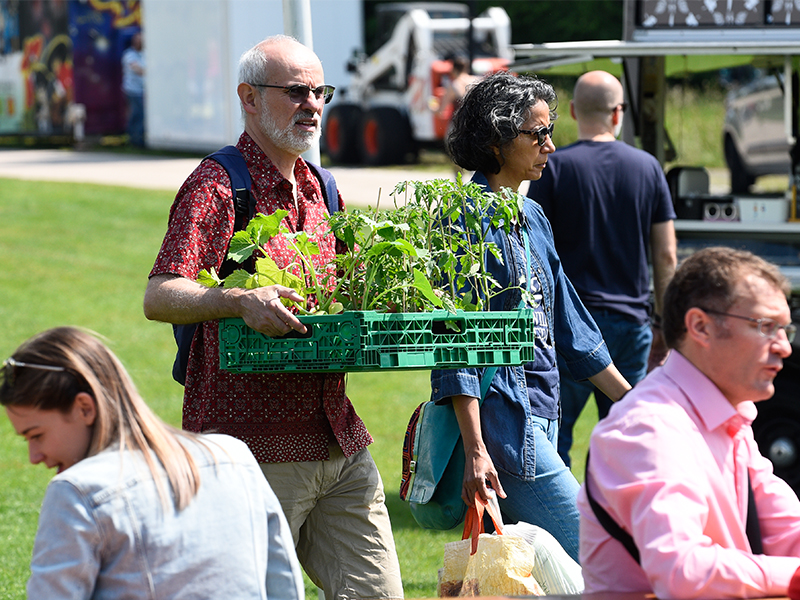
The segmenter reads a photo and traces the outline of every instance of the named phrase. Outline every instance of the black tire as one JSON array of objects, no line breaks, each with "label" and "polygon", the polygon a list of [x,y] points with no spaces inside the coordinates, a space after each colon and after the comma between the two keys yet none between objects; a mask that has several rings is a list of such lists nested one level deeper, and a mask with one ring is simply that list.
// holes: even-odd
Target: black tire
[{"label": "black tire", "polygon": [[[800,497],[800,405],[797,401],[800,397],[800,362],[794,354],[784,362],[784,368],[775,379],[775,393],[772,399],[758,403],[758,416],[753,424],[753,432],[761,453],[772,461],[775,474],[786,481]],[[795,346],[795,350],[800,357],[800,351]]]},{"label": "black tire", "polygon": [[377,107],[369,110],[363,115],[361,133],[361,152],[363,162],[368,165],[375,166],[406,163],[408,155],[414,151],[409,121],[399,110],[389,107]]},{"label": "black tire", "polygon": [[323,133],[323,146],[327,155],[333,163],[344,164],[358,164],[360,160],[360,139],[361,108],[353,104],[335,104],[328,112]]},{"label": "black tire", "polygon": [[736,194],[746,194],[750,186],[755,183],[755,177],[747,172],[743,161],[730,137],[726,137],[724,143],[724,153],[726,162],[730,173],[731,189],[731,193]]}]

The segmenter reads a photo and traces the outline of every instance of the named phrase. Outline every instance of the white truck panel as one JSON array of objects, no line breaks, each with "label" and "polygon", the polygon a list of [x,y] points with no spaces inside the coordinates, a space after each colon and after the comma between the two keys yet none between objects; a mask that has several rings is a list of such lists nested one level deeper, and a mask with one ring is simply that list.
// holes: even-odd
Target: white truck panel
[{"label": "white truck panel", "polygon": [[[147,63],[146,100],[147,144],[150,148],[209,152],[237,140],[242,128],[238,97],[236,93],[238,61],[242,53],[268,36],[283,33],[283,0],[142,0],[144,43]],[[322,61],[327,83],[340,88],[346,86],[349,78],[345,65],[353,50],[362,46],[363,16],[360,0],[310,0],[314,49]]]}]

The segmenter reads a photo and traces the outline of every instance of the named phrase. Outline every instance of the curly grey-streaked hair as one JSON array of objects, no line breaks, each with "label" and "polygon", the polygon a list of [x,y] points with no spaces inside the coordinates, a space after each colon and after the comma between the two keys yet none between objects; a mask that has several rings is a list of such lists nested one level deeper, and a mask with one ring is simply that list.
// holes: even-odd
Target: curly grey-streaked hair
[{"label": "curly grey-streaked hair", "polygon": [[539,102],[543,102],[548,106],[551,121],[556,120],[557,97],[553,87],[545,81],[537,78],[524,76],[518,77],[506,71],[489,75],[470,86],[453,118],[446,140],[446,149],[452,160],[463,169],[495,174],[500,171],[502,164],[492,149],[497,146],[502,157],[503,149],[519,135],[519,129],[530,116],[530,110]]}]

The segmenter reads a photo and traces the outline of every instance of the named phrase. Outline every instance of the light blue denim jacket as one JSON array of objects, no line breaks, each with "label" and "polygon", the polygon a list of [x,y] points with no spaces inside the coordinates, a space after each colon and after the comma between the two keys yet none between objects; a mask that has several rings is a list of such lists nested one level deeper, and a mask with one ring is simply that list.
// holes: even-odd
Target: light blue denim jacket
[{"label": "light blue denim jacket", "polygon": [[240,441],[225,435],[202,436],[213,457],[198,444],[186,442],[200,470],[201,489],[183,511],[163,510],[153,479],[141,453],[111,448],[76,464],[53,478],[46,491],[37,531],[27,591],[29,600],[62,598],[81,599],[238,599],[303,600],[304,588],[290,529],[274,494],[249,449]]},{"label": "light blue denim jacket", "polygon": [[[531,267],[541,282],[543,303],[550,335],[554,337],[557,352],[563,357],[573,376],[580,381],[603,371],[612,361],[601,333],[564,272],[554,245],[552,229],[540,206],[526,197],[523,217],[528,232]],[[525,374],[522,366],[498,368],[481,408],[481,424],[484,442],[496,468],[526,479],[533,479],[535,470],[535,447],[532,421]],[[480,382],[483,370],[479,368],[433,370],[431,377],[432,399],[438,403],[447,402],[453,395],[480,397]],[[501,287],[518,287],[525,278],[526,258],[522,252],[514,252],[505,231],[493,229],[487,237],[502,250],[503,264],[490,254],[487,259],[487,268],[495,277]],[[519,305],[521,294],[518,289],[512,289],[493,297],[490,303],[491,310],[515,310]],[[486,177],[478,171],[471,180],[488,188]],[[553,402],[558,403],[558,388],[553,393]]]}]

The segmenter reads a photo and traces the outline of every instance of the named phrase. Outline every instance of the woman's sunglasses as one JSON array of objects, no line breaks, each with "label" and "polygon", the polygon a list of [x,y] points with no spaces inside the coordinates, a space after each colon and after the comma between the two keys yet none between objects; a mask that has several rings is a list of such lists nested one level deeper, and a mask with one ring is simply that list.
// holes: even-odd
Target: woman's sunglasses
[{"label": "woman's sunglasses", "polygon": [[554,129],[554,123],[552,123],[548,126],[544,126],[535,130],[518,129],[519,133],[529,135],[536,135],[539,146],[543,146],[546,142],[548,136],[552,137]]}]

